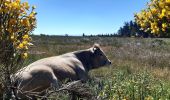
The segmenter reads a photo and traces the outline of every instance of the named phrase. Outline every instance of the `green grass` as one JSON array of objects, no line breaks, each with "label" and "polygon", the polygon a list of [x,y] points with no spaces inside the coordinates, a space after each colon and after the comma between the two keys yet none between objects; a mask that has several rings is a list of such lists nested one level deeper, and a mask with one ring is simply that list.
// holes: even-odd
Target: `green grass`
[{"label": "green grass", "polygon": [[[89,73],[93,80],[86,83],[91,87],[94,92],[95,96],[99,99],[114,100],[124,100],[122,99],[131,100],[170,100],[170,43],[170,39],[153,39],[147,38],[149,39],[139,38],[122,38],[100,37],[74,37],[42,36],[33,36],[33,42],[34,46],[28,51],[31,53],[29,57],[25,63],[24,66],[36,60],[46,57],[59,55],[64,53],[82,49],[86,49],[91,47],[95,43],[99,43],[103,49],[106,53],[106,54],[112,62],[112,65],[108,67],[105,67],[91,71]],[[68,97],[64,95],[63,96],[59,95],[63,99]]]},{"label": "green grass", "polygon": [[102,80],[102,84],[103,88],[99,94],[98,96],[100,99],[119,100],[125,99],[128,100],[142,100],[146,99],[147,100],[169,100],[170,98],[170,88],[163,81],[156,79],[155,79],[147,72],[140,73],[136,73],[130,74],[124,71],[120,71],[120,69],[117,73],[109,78]]}]

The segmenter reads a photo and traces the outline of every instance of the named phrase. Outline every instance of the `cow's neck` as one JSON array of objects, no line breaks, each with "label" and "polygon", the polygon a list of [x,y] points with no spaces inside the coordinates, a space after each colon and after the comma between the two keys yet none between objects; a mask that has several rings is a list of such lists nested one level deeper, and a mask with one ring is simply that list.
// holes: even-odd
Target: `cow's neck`
[{"label": "cow's neck", "polygon": [[76,51],[75,54],[77,57],[82,63],[86,70],[86,71],[90,71],[88,70],[92,69],[91,55],[90,53],[92,53],[87,50],[82,50],[80,51]]}]

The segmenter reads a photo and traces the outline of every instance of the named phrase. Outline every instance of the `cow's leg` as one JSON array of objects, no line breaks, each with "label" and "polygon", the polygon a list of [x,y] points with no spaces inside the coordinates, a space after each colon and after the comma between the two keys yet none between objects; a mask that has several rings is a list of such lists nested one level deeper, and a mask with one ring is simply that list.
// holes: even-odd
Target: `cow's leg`
[{"label": "cow's leg", "polygon": [[83,83],[87,81],[89,77],[87,73],[80,69],[78,69],[76,73],[78,77],[79,81],[80,79],[82,83],[83,81]]},{"label": "cow's leg", "polygon": [[78,100],[78,95],[75,95],[77,94],[73,92],[71,93],[70,94],[70,100]]},{"label": "cow's leg", "polygon": [[53,80],[52,84],[51,85],[54,90],[58,90],[59,89],[59,85],[58,80]]},{"label": "cow's leg", "polygon": [[53,72],[52,74],[52,78],[51,82],[52,80],[51,85],[54,90],[58,90],[60,85],[59,86],[59,82],[57,78]]},{"label": "cow's leg", "polygon": [[[51,76],[50,79],[51,86],[50,89],[54,90],[55,91],[59,89],[59,83],[57,78],[54,73],[51,73],[52,78]],[[48,100],[48,97],[52,94],[47,92],[49,91],[47,90],[42,93],[45,95],[42,95],[46,97],[44,98],[40,99],[42,100]]]},{"label": "cow's leg", "polygon": [[38,99],[34,96],[32,96],[31,100],[36,100]]}]

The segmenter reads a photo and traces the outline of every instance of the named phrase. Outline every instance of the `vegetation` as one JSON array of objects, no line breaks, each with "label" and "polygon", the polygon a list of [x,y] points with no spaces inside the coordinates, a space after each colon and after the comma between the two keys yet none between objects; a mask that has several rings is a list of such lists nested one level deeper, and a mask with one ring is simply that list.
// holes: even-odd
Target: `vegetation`
[{"label": "vegetation", "polygon": [[[59,36],[48,36],[44,35],[38,36],[33,35],[33,45],[28,51],[28,47],[31,41],[30,35],[36,26],[36,19],[35,17],[36,13],[34,12],[35,6],[33,6],[30,12],[30,5],[26,2],[22,2],[19,0],[0,0],[0,68],[0,94],[4,94],[4,99],[11,99],[13,94],[12,89],[12,80],[10,76],[14,73],[20,68],[29,64],[37,60],[45,57],[54,56],[73,51],[77,50],[84,49],[91,47],[95,42],[100,44],[112,62],[112,65],[108,67],[104,67],[90,72],[91,80],[87,82],[85,87],[87,86],[91,88],[92,95],[97,99],[122,100],[169,100],[170,98],[170,39],[156,38],[152,39],[134,38],[115,38],[121,36],[130,37],[134,36],[143,37],[153,36],[160,37],[170,37],[170,23],[169,25],[170,17],[170,0],[153,0],[148,4],[148,8],[135,15],[135,22],[131,21],[126,23],[123,27],[121,27],[117,34],[110,34],[94,36],[87,36],[83,33],[83,37]],[[50,98],[55,99],[68,99],[68,92],[62,92],[60,93],[56,93],[50,96]],[[29,59],[25,59],[24,65],[21,64],[23,60],[28,57],[28,53],[30,54]]]},{"label": "vegetation", "polygon": [[110,79],[106,79],[102,81],[102,85],[104,86],[102,90],[99,94],[98,98],[102,99],[117,100],[164,100],[169,99],[170,95],[170,89],[166,84],[166,83],[160,80],[156,79],[155,79],[147,72],[133,73],[129,74],[128,72],[119,70],[119,71],[114,73],[114,74]]},{"label": "vegetation", "polygon": [[27,58],[27,52],[29,44],[30,40],[31,42],[30,34],[33,30],[34,29],[36,24],[36,20],[35,17],[36,13],[34,12],[35,6],[33,6],[31,11],[29,11],[30,7],[28,3],[29,2],[22,2],[19,0],[0,0],[0,44],[0,72],[1,78],[0,83],[5,89],[4,88],[5,92],[4,96],[7,100],[8,99],[12,98],[12,94],[11,89],[12,91],[11,85],[12,87],[11,79],[10,75],[15,72],[18,68],[17,67],[23,59]]},{"label": "vegetation", "polygon": [[[161,39],[157,38],[153,39],[131,38],[124,38],[102,37],[83,37],[47,36],[33,36],[35,47],[32,47],[29,51],[30,55],[25,64],[26,65],[38,59],[46,57],[59,55],[64,53],[87,48],[91,47],[95,42],[100,43],[106,54],[112,62],[111,66],[106,67],[91,71],[90,75],[92,79],[85,84],[92,89],[92,93],[95,97],[99,99],[122,100],[152,100],[165,100],[170,98],[170,82],[169,84],[170,78],[170,74],[169,67],[170,56],[169,52],[170,48],[170,43],[169,39]],[[54,94],[49,98],[57,99],[61,98],[66,100],[70,97],[64,92]]]},{"label": "vegetation", "polygon": [[148,37],[152,37],[151,36],[149,33],[145,32],[142,30],[140,30],[140,26],[135,22],[131,21],[129,22],[125,22],[123,26],[121,27],[120,28],[118,31],[117,35],[120,37],[146,37],[144,38]]},{"label": "vegetation", "polygon": [[159,37],[170,37],[170,23],[169,25],[170,21],[170,0],[151,0],[148,4],[146,9],[142,10],[141,12],[135,15],[136,22],[141,26],[141,29],[147,32],[151,33],[156,36]]}]

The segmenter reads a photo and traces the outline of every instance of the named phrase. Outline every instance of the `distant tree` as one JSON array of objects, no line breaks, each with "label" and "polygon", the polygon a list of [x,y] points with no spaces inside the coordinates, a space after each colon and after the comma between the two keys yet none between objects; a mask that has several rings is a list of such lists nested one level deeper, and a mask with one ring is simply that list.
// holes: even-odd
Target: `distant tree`
[{"label": "distant tree", "polygon": [[92,33],[90,36],[91,37],[93,37]]},{"label": "distant tree", "polygon": [[85,37],[86,36],[84,32],[82,36]]},{"label": "distant tree", "polygon": [[66,34],[65,34],[66,37],[70,35]]},{"label": "distant tree", "polygon": [[135,22],[133,21],[129,21],[131,22],[125,22],[123,27],[120,27],[119,31],[118,29],[118,35],[122,37],[132,37],[130,36],[139,37],[147,37],[151,35],[147,32],[143,32],[145,31],[141,30],[139,25]]},{"label": "distant tree", "polygon": [[130,33],[131,35],[130,30],[130,26],[128,22],[125,22],[123,27],[120,27],[119,31],[118,29],[118,33],[120,36],[129,37],[130,37]]},{"label": "distant tree", "polygon": [[45,37],[46,35],[42,33],[41,32],[40,36]]}]

